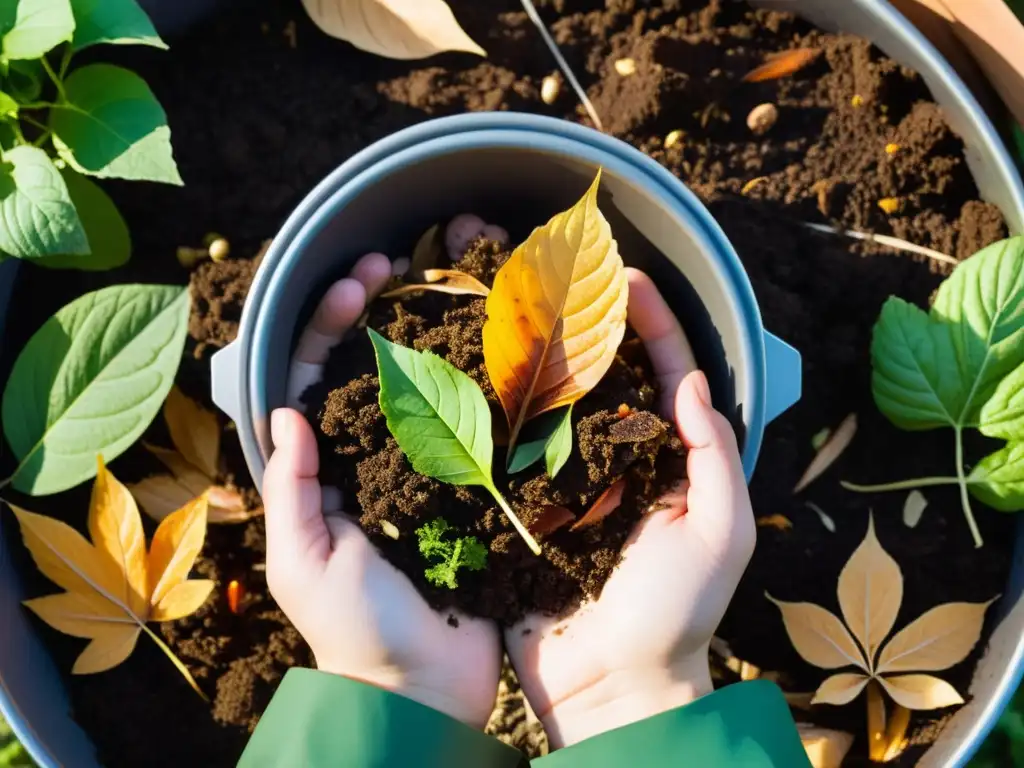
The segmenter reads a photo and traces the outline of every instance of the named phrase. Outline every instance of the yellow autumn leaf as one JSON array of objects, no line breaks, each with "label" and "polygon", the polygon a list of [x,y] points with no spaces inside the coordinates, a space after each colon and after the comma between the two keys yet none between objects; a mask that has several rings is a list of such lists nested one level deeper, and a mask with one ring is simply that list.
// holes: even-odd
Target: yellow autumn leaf
[{"label": "yellow autumn leaf", "polygon": [[375,54],[394,59],[420,59],[445,51],[463,51],[486,56],[486,52],[469,37],[459,25],[447,3],[442,0],[303,0],[304,7],[315,24],[328,35],[349,42],[356,47]]},{"label": "yellow autumn leaf", "polygon": [[476,278],[469,274],[458,270],[440,269],[426,269],[423,274],[425,284],[411,284],[403,285],[382,294],[380,298],[391,298],[419,291],[431,291],[445,293],[453,295],[473,295],[484,297],[489,295],[490,289]]},{"label": "yellow autumn leaf", "polygon": [[220,428],[216,415],[182,393],[178,387],[173,386],[164,404],[163,414],[173,443],[183,458],[202,473],[211,478],[217,476],[220,451]]},{"label": "yellow autumn leaf", "polygon": [[799,655],[810,664],[825,669],[832,669],[853,665],[867,671],[867,665],[856,642],[842,622],[828,610],[811,603],[790,603],[777,600],[766,593],[766,597],[778,607],[782,613],[783,621],[791,642]]},{"label": "yellow autumn leaf", "polygon": [[856,673],[840,673],[831,676],[824,681],[815,692],[811,704],[820,704],[843,705],[848,703],[858,696],[870,679],[867,675]]},{"label": "yellow autumn leaf", "polygon": [[498,271],[486,303],[487,319],[482,330],[486,370],[504,409],[510,429],[508,452],[510,457],[524,421],[550,410],[576,402],[596,385],[610,366],[625,332],[628,291],[625,269],[609,224],[598,208],[597,197],[601,176],[600,170],[588,191],[572,208],[554,216],[547,224],[534,230]]},{"label": "yellow autumn leaf", "polygon": [[88,520],[92,544],[66,523],[13,507],[25,544],[40,571],[66,592],[25,601],[25,605],[49,625],[66,634],[91,640],[74,664],[72,674],[88,674],[104,671],[122,662],[132,652],[141,631],[149,635],[167,655],[195,690],[203,695],[188,670],[159,637],[146,626],[146,622],[180,618],[196,610],[208,596],[214,584],[207,580],[187,580],[188,574],[204,541],[207,511],[205,494],[170,516],[158,528],[148,554],[138,509],[127,489],[106,468],[100,458],[97,477],[92,492]]},{"label": "yellow autumn leaf", "polygon": [[869,517],[867,534],[841,571],[838,582],[838,600],[845,623],[864,650],[871,670],[877,650],[894,626],[903,596],[903,579],[901,571],[895,560],[881,547],[874,530],[873,518]]},{"label": "yellow autumn leaf", "polygon": [[888,677],[879,677],[878,680],[888,694],[896,703],[908,709],[919,710],[927,710],[962,704],[964,700],[950,684],[934,676],[923,674],[911,674]]},{"label": "yellow autumn leaf", "polygon": [[912,671],[938,671],[946,669],[964,660],[980,638],[985,612],[993,601],[984,603],[950,603],[938,606],[928,611],[896,634],[883,648],[879,658],[877,669],[878,674]]}]

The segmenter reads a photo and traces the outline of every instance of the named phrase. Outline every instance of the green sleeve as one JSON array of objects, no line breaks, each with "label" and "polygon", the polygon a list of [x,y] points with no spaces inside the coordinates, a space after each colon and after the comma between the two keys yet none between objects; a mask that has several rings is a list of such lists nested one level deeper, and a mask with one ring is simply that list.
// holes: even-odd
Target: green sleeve
[{"label": "green sleeve", "polygon": [[570,747],[564,748],[532,763],[535,768],[622,768],[664,768],[668,766],[698,766],[705,768],[741,766],[745,768],[809,768],[810,764],[784,697],[777,686],[765,680],[729,685],[686,706],[592,737]]},{"label": "green sleeve", "polygon": [[339,676],[308,669],[293,669],[288,672],[258,725],[239,762],[239,768],[321,768],[342,766],[350,768],[517,768],[523,760],[520,752],[454,719],[402,696]]}]

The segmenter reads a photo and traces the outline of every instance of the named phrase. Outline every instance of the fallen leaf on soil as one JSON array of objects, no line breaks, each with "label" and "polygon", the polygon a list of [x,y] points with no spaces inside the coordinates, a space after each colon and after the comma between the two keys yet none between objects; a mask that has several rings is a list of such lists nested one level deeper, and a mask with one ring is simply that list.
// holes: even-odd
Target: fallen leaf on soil
[{"label": "fallen leaf on soil", "polygon": [[566,507],[557,505],[546,505],[528,527],[531,532],[536,535],[548,535],[563,527],[575,519],[575,515]]},{"label": "fallen leaf on soil", "polygon": [[262,509],[248,510],[240,492],[215,484],[220,458],[220,427],[216,416],[183,394],[177,387],[173,387],[164,404],[164,416],[175,450],[143,444],[167,468],[171,474],[152,476],[128,487],[148,515],[158,522],[200,495],[207,494],[209,509],[209,523],[232,523],[243,522],[262,513]]},{"label": "fallen leaf on soil", "polygon": [[534,230],[498,271],[486,305],[487,317],[483,330],[485,367],[510,424],[509,452],[515,447],[522,424],[535,416],[579,400],[599,382],[612,363],[625,332],[628,289],[623,263],[608,222],[598,208],[597,199],[601,176],[600,170],[585,195],[570,209],[554,216],[547,224]]},{"label": "fallen leaf on soil", "polygon": [[418,240],[413,249],[408,273],[412,279],[418,280],[423,278],[426,271],[435,268],[438,260],[445,250],[444,239],[444,233],[440,224],[435,224],[423,233]]},{"label": "fallen leaf on soil", "polygon": [[617,509],[621,503],[626,484],[624,479],[619,479],[606,489],[595,501],[591,508],[569,529],[574,531],[584,527],[598,523]]},{"label": "fallen leaf on soil", "polygon": [[799,723],[797,725],[801,740],[812,768],[840,768],[843,760],[853,744],[854,736],[846,732]]},{"label": "fallen leaf on soil", "polygon": [[426,269],[423,273],[426,284],[412,284],[402,285],[388,292],[381,294],[381,298],[389,298],[399,296],[418,291],[433,291],[456,295],[474,295],[484,297],[489,295],[490,289],[474,277],[458,270],[438,269]]},{"label": "fallen leaf on soil", "polygon": [[768,516],[757,517],[755,521],[758,527],[772,527],[778,530],[783,531],[791,529],[794,526],[789,518],[780,514],[766,515]]},{"label": "fallen leaf on soil", "polygon": [[798,493],[803,490],[828,469],[842,454],[851,443],[857,431],[857,417],[855,413],[850,413],[819,449],[804,473],[794,488],[794,493]]},{"label": "fallen leaf on soil", "polygon": [[442,0],[302,0],[307,12],[316,25],[328,35],[349,42],[359,49],[393,59],[422,59],[444,51],[463,51],[486,56],[486,52],[469,37],[459,25],[447,3]]},{"label": "fallen leaf on soil", "polygon": [[[785,628],[795,651],[809,663],[827,670],[856,665],[864,672],[842,672],[828,677],[818,688],[811,704],[845,705],[867,688],[869,750],[876,761],[902,734],[894,733],[891,739],[885,741],[885,708],[879,691],[884,689],[896,704],[908,709],[927,710],[963,703],[956,689],[941,679],[921,672],[945,670],[965,659],[979,639],[986,610],[993,603],[950,603],[934,607],[883,643],[895,624],[903,598],[903,577],[897,562],[883,549],[876,536],[871,517],[866,535],[839,575],[837,597],[846,625],[825,608],[809,603],[786,603],[765,595],[780,608]],[[917,674],[896,675],[891,673],[911,671]]]},{"label": "fallen leaf on soil", "polygon": [[916,527],[920,521],[924,511],[928,503],[924,495],[919,490],[912,490],[908,495],[903,508],[903,521],[906,526],[910,528]]},{"label": "fallen leaf on soil", "polygon": [[791,75],[804,67],[816,58],[820,54],[820,49],[810,48],[798,48],[773,55],[765,63],[746,74],[743,78],[743,82],[759,82],[776,79]]},{"label": "fallen leaf on soil", "polygon": [[148,633],[196,691],[203,695],[186,667],[145,623],[149,621],[170,621],[192,614],[205,602],[213,587],[213,581],[186,578],[204,542],[207,519],[207,500],[202,495],[168,517],[156,529],[148,554],[141,519],[134,498],[98,459],[99,469],[93,488],[88,517],[88,528],[92,544],[66,523],[14,507],[24,542],[40,571],[66,592],[30,600],[23,603],[46,623],[64,634],[91,640],[73,666],[72,674],[94,674],[116,667],[130,655],[142,630]]}]

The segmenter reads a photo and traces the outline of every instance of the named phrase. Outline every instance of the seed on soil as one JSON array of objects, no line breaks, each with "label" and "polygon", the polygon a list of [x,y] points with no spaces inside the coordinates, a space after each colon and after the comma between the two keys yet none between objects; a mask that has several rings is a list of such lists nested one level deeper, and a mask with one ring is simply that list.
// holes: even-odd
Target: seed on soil
[{"label": "seed on soil", "polygon": [[851,100],[851,106],[855,108],[859,108],[863,106],[864,102],[863,96],[858,95],[854,95]]},{"label": "seed on soil", "polygon": [[630,415],[631,409],[629,405],[625,403],[622,403],[618,406],[617,413],[618,418],[623,419]]},{"label": "seed on soil", "polygon": [[541,100],[548,105],[553,104],[557,99],[560,91],[561,81],[557,75],[549,75],[543,79],[541,87]]},{"label": "seed on soil", "polygon": [[747,116],[747,127],[756,135],[762,135],[768,132],[774,125],[778,118],[778,109],[774,104],[768,103],[764,103],[755,107]]},{"label": "seed on soil", "polygon": [[902,207],[902,202],[900,198],[890,197],[888,198],[883,198],[877,201],[877,204],[880,209],[887,214],[891,215],[900,211]]},{"label": "seed on soil", "polygon": [[227,239],[220,237],[211,242],[208,249],[211,260],[218,262],[228,257],[230,253],[230,245]]},{"label": "seed on soil", "polygon": [[781,531],[785,531],[790,529],[794,526],[789,518],[781,514],[772,514],[767,516],[757,517],[755,521],[758,527],[771,527]]},{"label": "seed on soil", "polygon": [[905,501],[903,509],[903,521],[906,526],[910,528],[916,527],[920,521],[924,511],[928,503],[924,495],[918,490],[912,490],[908,495]]},{"label": "seed on soil", "polygon": [[900,149],[900,145],[895,143],[888,143],[885,147],[885,153],[891,156],[896,154]]},{"label": "seed on soil", "polygon": [[614,61],[614,68],[619,75],[625,77],[633,75],[636,71],[636,63],[634,59],[630,58],[624,58]]},{"label": "seed on soil", "polygon": [[229,609],[232,613],[236,614],[240,613],[242,600],[244,596],[244,590],[241,584],[238,580],[231,580],[228,585],[226,591],[226,595]]},{"label": "seed on soil", "polygon": [[762,183],[768,180],[768,176],[758,176],[745,183],[741,189],[741,194],[746,195]]},{"label": "seed on soil", "polygon": [[400,536],[400,531],[394,524],[387,520],[381,520],[380,524],[383,534],[394,540],[398,540]]},{"label": "seed on soil", "polygon": [[176,256],[181,266],[187,269],[191,269],[201,260],[207,256],[207,251],[203,249],[198,249],[186,246],[179,246],[176,252]]},{"label": "seed on soil", "polygon": [[682,130],[676,129],[667,134],[664,140],[664,148],[669,149],[679,144],[684,137],[684,133]]},{"label": "seed on soil", "polygon": [[843,421],[835,431],[821,447],[794,488],[794,493],[799,493],[826,471],[842,454],[853,440],[857,430],[857,417],[855,413],[851,413]]}]

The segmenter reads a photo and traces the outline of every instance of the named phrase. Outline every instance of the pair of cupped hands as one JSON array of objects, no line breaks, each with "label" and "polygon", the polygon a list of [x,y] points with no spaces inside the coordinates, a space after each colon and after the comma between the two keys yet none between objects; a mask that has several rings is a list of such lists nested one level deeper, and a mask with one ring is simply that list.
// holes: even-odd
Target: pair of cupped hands
[{"label": "pair of cupped hands", "polygon": [[[271,593],[311,647],[319,669],[398,693],[477,728],[483,728],[495,702],[504,645],[526,696],[544,726],[553,748],[570,745],[593,735],[681,706],[711,691],[708,645],[751,555],[755,539],[753,516],[733,429],[712,407],[706,377],[698,371],[685,333],[648,276],[629,269],[628,321],[646,346],[661,388],[660,410],[675,423],[688,452],[686,479],[635,527],[624,548],[622,559],[598,598],[561,617],[533,615],[503,632],[494,622],[460,615],[457,628],[447,622],[450,611],[433,611],[406,576],[389,564],[342,509],[338,489],[320,487],[317,441],[308,419],[295,408],[276,409],[270,419],[274,449],[263,479],[267,532],[267,576]],[[298,343],[289,375],[288,399],[295,407],[304,388],[320,379],[329,353],[400,267],[378,252],[361,257],[349,276],[331,285]],[[464,214],[449,224],[446,240],[450,256],[457,261],[476,235],[507,240],[504,230]]]}]

